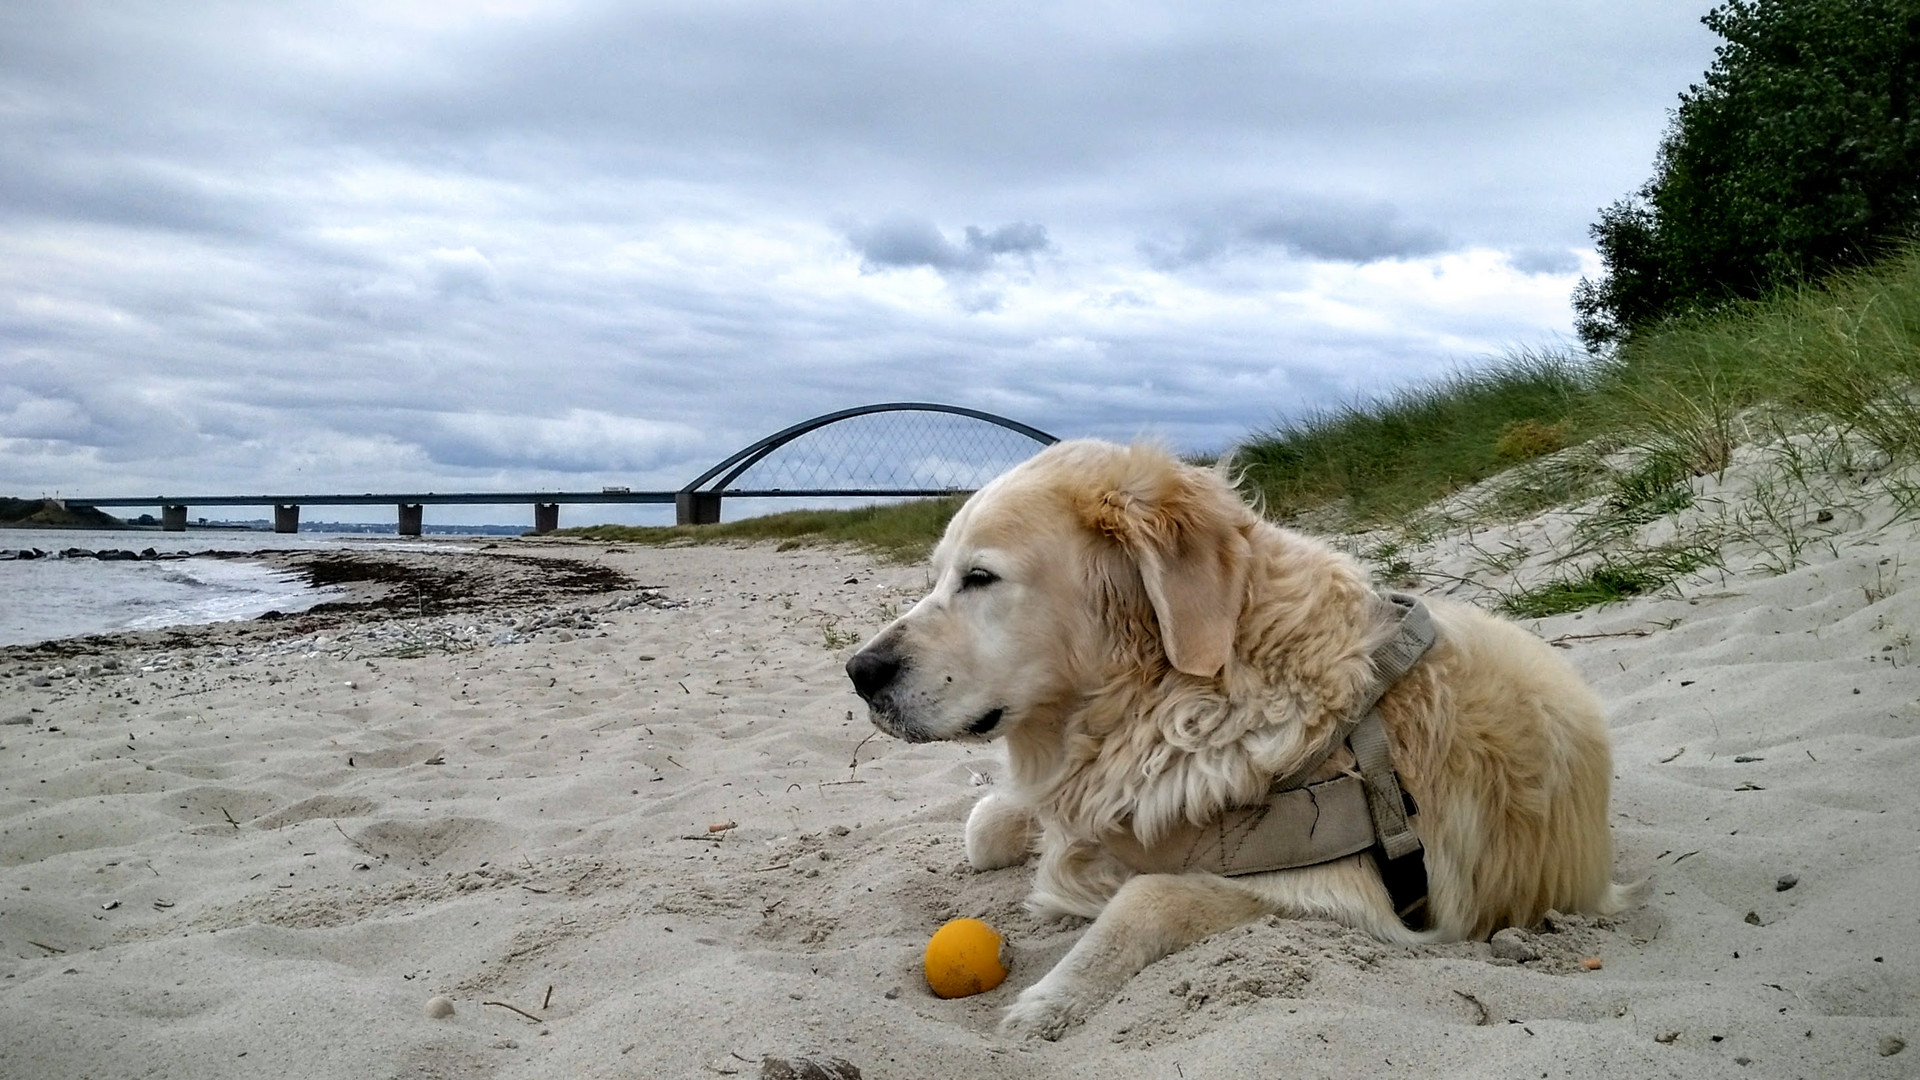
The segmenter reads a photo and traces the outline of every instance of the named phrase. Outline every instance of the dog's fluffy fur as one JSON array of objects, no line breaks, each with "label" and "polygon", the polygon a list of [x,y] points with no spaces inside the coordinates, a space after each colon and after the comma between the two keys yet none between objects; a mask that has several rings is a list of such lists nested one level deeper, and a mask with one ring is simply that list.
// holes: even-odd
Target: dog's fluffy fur
[{"label": "dog's fluffy fur", "polygon": [[[879,728],[909,740],[1005,738],[1012,783],[977,803],[966,826],[967,857],[977,871],[1012,865],[1039,851],[1032,906],[1096,919],[1072,951],[1008,1010],[1006,1031],[1052,1037],[1103,1002],[1144,965],[1201,937],[1266,914],[1334,919],[1395,943],[1484,937],[1500,927],[1535,924],[1547,910],[1614,912],[1627,898],[1611,879],[1609,738],[1598,700],[1556,653],[1524,630],[1467,606],[1431,600],[1437,644],[1379,703],[1397,774],[1419,808],[1412,825],[1426,848],[1431,930],[1415,933],[1399,921],[1371,858],[1364,854],[1313,867],[1228,878],[1205,873],[1134,874],[1108,843],[1127,832],[1148,846],[1182,822],[1205,823],[1227,808],[1258,803],[1275,777],[1290,774],[1330,740],[1372,678],[1372,652],[1393,630],[1360,565],[1319,542],[1259,519],[1218,472],[1187,466],[1157,448],[1074,441],[1049,448],[981,490],[956,514],[933,557],[933,591],[861,650],[848,667]],[[1342,749],[1322,769],[1329,776],[1352,763]]]}]

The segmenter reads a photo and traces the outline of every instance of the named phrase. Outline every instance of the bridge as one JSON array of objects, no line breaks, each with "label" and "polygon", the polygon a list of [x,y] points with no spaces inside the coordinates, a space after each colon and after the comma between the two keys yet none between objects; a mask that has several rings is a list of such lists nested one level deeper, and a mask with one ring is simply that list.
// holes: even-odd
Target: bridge
[{"label": "bridge", "polygon": [[724,498],[936,497],[969,493],[1008,467],[1058,440],[1046,432],[995,414],[957,406],[919,402],[894,402],[855,407],[817,416],[774,433],[729,456],[676,491],[638,491],[613,486],[596,491],[422,492],[341,494],[281,494],[76,498],[62,500],[68,508],[159,507],[163,531],[185,531],[190,506],[274,506],[274,532],[297,533],[301,506],[395,505],[400,535],[420,536],[425,505],[531,504],[536,535],[557,530],[560,504],[674,504],[680,526],[719,523]]}]

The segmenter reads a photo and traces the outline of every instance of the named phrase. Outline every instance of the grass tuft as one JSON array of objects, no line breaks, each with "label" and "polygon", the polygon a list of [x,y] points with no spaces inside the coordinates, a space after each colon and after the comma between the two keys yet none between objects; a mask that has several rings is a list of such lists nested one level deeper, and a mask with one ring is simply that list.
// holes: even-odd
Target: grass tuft
[{"label": "grass tuft", "polygon": [[1504,596],[1500,606],[1509,613],[1524,618],[1547,617],[1656,592],[1692,572],[1716,562],[1718,553],[1710,547],[1695,545],[1613,554],[1582,571]]}]

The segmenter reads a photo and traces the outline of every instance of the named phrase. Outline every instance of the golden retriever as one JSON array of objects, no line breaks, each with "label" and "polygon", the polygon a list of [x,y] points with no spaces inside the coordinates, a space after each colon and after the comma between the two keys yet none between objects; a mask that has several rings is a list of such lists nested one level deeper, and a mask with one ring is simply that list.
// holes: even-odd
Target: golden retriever
[{"label": "golden retriever", "polygon": [[[1429,925],[1418,931],[1400,921],[1374,860],[1365,852],[1315,866],[1230,877],[1201,872],[1137,874],[1125,860],[1174,831],[1263,800],[1273,779],[1288,775],[1328,744],[1373,677],[1373,649],[1394,631],[1383,604],[1357,561],[1256,515],[1219,472],[1186,465],[1159,448],[1073,440],[1054,445],[979,490],[954,516],[932,558],[933,591],[856,653],[847,668],[877,727],[907,741],[1005,739],[1011,783],[977,802],[964,829],[967,858],[979,872],[1012,865],[1039,851],[1031,907],[1095,919],[1071,951],[1007,1010],[1002,1031],[1056,1038],[1152,961],[1212,933],[1270,914],[1332,919],[1396,943],[1483,938],[1502,927],[1534,925],[1549,910],[1614,913],[1628,897],[1611,879],[1609,734],[1597,698],[1553,649],[1520,628],[1469,606],[1429,601],[1437,642],[1379,703],[1397,777],[1417,809],[1411,825],[1426,850]],[[1337,776],[1353,759],[1341,748],[1317,776]]]}]

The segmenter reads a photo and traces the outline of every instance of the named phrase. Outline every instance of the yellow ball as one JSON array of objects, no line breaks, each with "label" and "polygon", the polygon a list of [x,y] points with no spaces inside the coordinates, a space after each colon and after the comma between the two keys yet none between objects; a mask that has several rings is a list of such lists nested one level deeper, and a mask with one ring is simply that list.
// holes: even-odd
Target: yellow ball
[{"label": "yellow ball", "polygon": [[971,918],[959,918],[948,922],[933,935],[926,948],[924,964],[927,981],[934,993],[942,998],[954,998],[983,993],[997,987],[1009,973],[1001,957],[1003,937],[984,922]]}]

